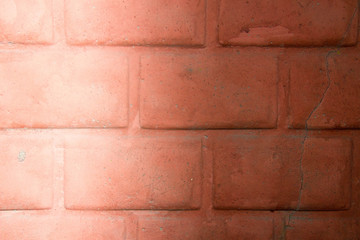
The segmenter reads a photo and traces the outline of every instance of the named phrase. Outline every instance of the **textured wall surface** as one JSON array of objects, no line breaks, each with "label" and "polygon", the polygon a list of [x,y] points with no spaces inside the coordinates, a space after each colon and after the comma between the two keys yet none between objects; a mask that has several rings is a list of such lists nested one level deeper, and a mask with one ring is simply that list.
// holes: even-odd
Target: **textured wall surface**
[{"label": "textured wall surface", "polygon": [[9,240],[249,240],[360,240],[360,62],[358,0],[83,0],[0,0],[0,240]]}]

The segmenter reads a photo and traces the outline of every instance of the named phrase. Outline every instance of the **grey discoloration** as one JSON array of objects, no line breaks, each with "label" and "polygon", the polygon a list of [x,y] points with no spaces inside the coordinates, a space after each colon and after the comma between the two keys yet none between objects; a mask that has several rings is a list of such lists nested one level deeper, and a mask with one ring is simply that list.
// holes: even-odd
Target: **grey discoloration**
[{"label": "grey discoloration", "polygon": [[26,152],[22,150],[20,152],[19,150],[18,159],[19,162],[24,162],[26,157]]}]

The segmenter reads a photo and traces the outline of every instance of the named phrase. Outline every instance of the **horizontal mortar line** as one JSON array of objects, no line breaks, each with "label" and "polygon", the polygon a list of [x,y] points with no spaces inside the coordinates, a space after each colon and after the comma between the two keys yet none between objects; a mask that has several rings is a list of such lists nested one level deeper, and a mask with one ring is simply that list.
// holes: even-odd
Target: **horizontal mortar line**
[{"label": "horizontal mortar line", "polygon": [[198,212],[203,210],[202,208],[196,209],[91,209],[93,208],[86,209],[69,209],[65,208],[61,210],[64,210],[68,212],[107,212],[105,213],[114,212],[127,212],[131,211],[140,212],[150,212],[148,211],[155,212],[155,211],[162,212],[166,211],[169,212],[179,212],[177,211],[186,212],[194,212],[198,211]]},{"label": "horizontal mortar line", "polygon": [[[63,208],[59,209],[52,208],[48,209],[4,209],[0,210],[0,217],[2,212],[14,212],[23,213],[30,212],[28,213],[35,212],[53,212],[57,211],[78,212],[108,212],[106,213],[113,212],[125,212],[134,211],[138,212],[145,211],[143,212],[152,211],[158,211],[160,212],[169,211],[173,212],[174,211],[190,212],[199,211],[203,211],[203,208],[193,209],[91,209],[93,208],[85,209],[71,209]],[[268,209],[219,209],[211,208],[215,212],[231,212],[229,211],[238,212],[267,212],[271,213],[278,212],[299,212],[297,213],[306,212],[351,212],[351,209],[332,209],[310,210],[305,210],[283,209],[272,210]]]},{"label": "horizontal mortar line", "polygon": [[24,127],[26,128],[0,128],[0,131],[15,130],[77,130],[75,129],[84,130],[128,130],[153,131],[158,131],[162,132],[167,131],[265,131],[269,132],[273,131],[280,132],[290,132],[303,131],[316,132],[320,131],[325,132],[327,131],[332,132],[341,132],[360,131],[360,128],[333,129],[311,129],[305,130],[307,129],[279,128],[139,128],[117,127],[54,127],[34,128],[28,127],[30,128]]},{"label": "horizontal mortar line", "polygon": [[266,209],[214,209],[214,208],[211,210],[215,211],[228,212],[232,211],[237,212],[268,212],[272,213],[277,212],[295,212],[299,213],[304,212],[304,213],[309,212],[347,212],[351,212],[351,209],[326,209],[308,210],[304,210],[286,209],[278,209],[274,210]]},{"label": "horizontal mortar line", "polygon": [[48,43],[27,43],[5,42],[0,42],[0,50],[3,49],[16,49],[17,46],[24,48],[27,47],[39,47],[43,46],[46,47],[63,46],[61,47],[67,46],[73,48],[95,47],[114,48],[169,48],[181,48],[198,49],[213,48],[214,46],[202,44],[190,45],[171,45],[149,44],[145,44],[147,45],[141,44],[126,45],[118,44],[120,45],[112,44],[69,44],[68,42],[64,41],[58,41],[60,42]]},{"label": "horizontal mortar line", "polygon": [[311,131],[309,132],[314,131],[312,132],[321,131],[343,131],[341,132],[348,131],[360,130],[360,128],[355,128],[355,127],[353,128],[313,128],[309,129],[303,128],[287,128],[287,130],[294,131]]},{"label": "horizontal mortar line", "polygon": [[153,131],[158,131],[162,132],[167,131],[209,131],[213,130],[218,131],[222,130],[225,131],[232,131],[236,130],[247,131],[255,131],[253,130],[265,131],[278,130],[274,128],[183,128],[179,129],[165,128],[138,128],[116,127],[70,127],[58,128],[50,127],[48,128],[0,128],[0,131],[9,130],[77,130],[75,129],[84,130],[130,130]]},{"label": "horizontal mortar line", "polygon": [[335,45],[317,45],[301,46],[283,45],[285,46],[277,45],[221,45],[220,43],[221,48],[229,49],[230,48],[254,48],[273,49],[330,49],[334,48],[336,49],[349,48],[353,48],[358,46],[360,44],[356,43],[355,44],[347,45],[343,45],[339,46]]},{"label": "horizontal mortar line", "polygon": [[268,49],[321,49],[334,48],[338,49],[347,48],[353,48],[359,45],[358,44],[350,45],[343,45],[339,47],[334,45],[324,46],[288,46],[282,46],[260,45],[223,45],[219,44],[201,45],[105,45],[97,44],[99,45],[85,44],[68,44],[67,42],[47,43],[34,43],[30,44],[22,43],[10,43],[0,42],[0,51],[7,50],[25,50],[32,47],[40,47],[49,48],[61,46],[61,47],[78,48],[112,48],[131,49],[142,48],[146,49],[153,48],[160,48],[164,49],[168,48],[175,49],[177,48],[182,49],[240,49],[250,48]]}]

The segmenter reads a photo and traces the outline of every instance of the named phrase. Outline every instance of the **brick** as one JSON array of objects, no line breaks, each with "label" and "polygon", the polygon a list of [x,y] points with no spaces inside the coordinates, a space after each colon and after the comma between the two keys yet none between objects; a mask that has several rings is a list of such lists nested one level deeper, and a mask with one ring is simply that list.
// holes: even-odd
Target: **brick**
[{"label": "brick", "polygon": [[326,138],[316,137],[306,138],[303,148],[301,144],[304,138],[291,136],[284,137],[258,136],[230,136],[216,139],[213,145],[214,159],[214,193],[213,204],[216,209],[267,209],[271,210],[280,209],[323,210],[334,210],[349,209],[351,200],[351,169],[352,147],[351,140],[344,138]]},{"label": "brick", "polygon": [[124,55],[111,49],[92,50],[88,49],[74,50],[52,51],[41,50],[37,51],[16,52],[8,51],[0,53],[0,116],[0,127],[7,128],[20,128],[27,127],[31,128],[66,127],[123,127],[127,125],[127,108],[128,104],[127,95],[128,82],[127,77],[127,60]]},{"label": "brick", "polygon": [[360,73],[359,65],[360,63],[360,51],[351,49],[334,52],[305,51],[298,53],[290,52],[288,60],[289,64],[290,81],[289,112],[289,128],[296,128],[321,129],[335,129],[360,128],[360,113],[358,96],[360,95],[360,81],[358,81]]},{"label": "brick", "polygon": [[297,217],[293,217],[289,223],[289,225],[286,229],[286,239],[300,239],[315,240],[319,239],[326,240],[357,240],[360,233],[359,230],[355,230],[354,226],[352,223],[352,219],[343,217],[322,217],[302,216]]},{"label": "brick", "polygon": [[345,45],[355,45],[357,38],[357,0],[341,1],[324,0],[312,1],[308,0],[292,1],[285,0],[267,1],[260,0],[246,1],[221,0],[220,6],[219,29],[219,40],[222,45],[273,45],[302,46]]},{"label": "brick", "polygon": [[274,239],[274,228],[273,217],[259,214],[238,213],[239,212],[235,214],[228,214],[228,216],[216,216],[212,223],[208,224],[203,231],[202,239],[211,240],[235,240],[242,239],[265,240],[270,240]]},{"label": "brick", "polygon": [[142,56],[141,61],[140,100],[140,123],[143,128],[187,129],[200,128],[276,128],[277,116],[277,59],[276,54],[261,50],[251,51],[243,50],[239,51],[223,50],[223,51],[204,53],[183,52],[175,53],[166,53]]},{"label": "brick", "polygon": [[204,43],[205,27],[205,0],[190,1],[186,0],[179,0],[175,1],[165,0],[153,0],[155,1],[140,0],[135,2],[128,0],[120,1],[110,0],[98,0],[89,2],[88,0],[65,0],[66,37],[69,43],[78,45],[87,44],[125,45],[200,45]]},{"label": "brick", "polygon": [[246,136],[229,136],[216,139],[213,146],[214,158],[214,207],[220,209],[292,209],[296,208],[298,199],[300,184],[300,166],[301,144],[302,138],[296,137]]},{"label": "brick", "polygon": [[304,150],[302,162],[303,182],[300,206],[300,210],[321,210],[346,209],[350,207],[351,191],[351,168],[352,148],[350,139],[334,138],[308,138],[304,144]]},{"label": "brick", "polygon": [[18,215],[0,216],[0,239],[7,239],[45,240],[71,239],[76,240],[90,239],[105,240],[123,240],[125,231],[124,222],[122,218],[115,216],[93,214],[71,215],[48,215],[40,213],[33,215]]},{"label": "brick", "polygon": [[201,142],[199,138],[183,137],[119,137],[115,134],[105,135],[98,136],[94,135],[70,136],[66,142],[65,157],[65,204],[67,209],[197,209],[200,205],[201,181]]},{"label": "brick", "polygon": [[0,210],[21,209],[47,209],[52,207],[52,195],[53,163],[54,155],[52,138],[35,132],[30,133],[26,131],[15,133],[11,133],[2,131],[0,134],[0,147],[1,145],[0,158]]},{"label": "brick", "polygon": [[160,217],[150,216],[144,216],[139,219],[138,226],[138,240],[156,239],[161,240],[165,240],[182,239],[187,240],[198,239],[202,239],[202,222],[199,217],[169,216]]},{"label": "brick", "polygon": [[184,214],[177,212],[175,213],[166,213],[146,216],[140,216],[138,221],[137,234],[139,240],[152,239],[166,240],[169,239],[187,239],[220,240],[254,239],[259,240],[273,239],[274,232],[273,231],[274,226],[272,217],[267,215],[260,214],[234,213],[223,215],[217,214],[211,221],[206,221],[199,215],[188,213]]},{"label": "brick", "polygon": [[0,6],[0,42],[33,44],[50,43],[53,41],[53,33],[52,4],[52,0],[39,0],[35,1],[19,0],[11,0],[9,1],[1,1]]}]

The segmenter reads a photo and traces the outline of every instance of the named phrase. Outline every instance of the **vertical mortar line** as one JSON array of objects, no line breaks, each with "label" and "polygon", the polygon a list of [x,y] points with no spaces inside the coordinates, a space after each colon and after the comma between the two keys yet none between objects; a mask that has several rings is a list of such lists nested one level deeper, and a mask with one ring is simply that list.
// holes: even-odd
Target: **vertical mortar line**
[{"label": "vertical mortar line", "polygon": [[127,116],[128,119],[127,122],[128,127],[130,126],[130,122],[132,109],[131,107],[132,103],[131,98],[131,85],[130,76],[131,68],[130,53],[127,53],[127,87],[127,109],[128,107]]},{"label": "vertical mortar line", "polygon": [[290,65],[287,74],[285,71],[281,71],[282,68],[286,69],[286,68],[289,64],[285,57],[286,53],[284,48],[280,48],[279,52],[277,54],[277,72],[278,76],[277,81],[278,82],[277,89],[277,110],[278,108],[277,117],[277,128],[275,129],[279,129],[287,131],[289,129],[288,120],[287,115],[288,117],[289,109],[289,100],[290,78]]},{"label": "vertical mortar line", "polygon": [[128,216],[127,218],[123,217],[124,228],[123,235],[123,240],[126,240],[127,236],[127,226]]},{"label": "vertical mortar line", "polygon": [[201,153],[200,151],[201,157],[201,202],[200,211],[206,215],[207,208],[209,207],[209,201],[207,201],[207,196],[209,195],[208,188],[207,177],[208,179],[207,173],[208,173],[207,169],[208,165],[205,150],[206,152],[207,147],[205,143],[204,142],[204,137],[201,137],[200,142],[201,140]]},{"label": "vertical mortar line", "polygon": [[276,127],[278,130],[279,126],[279,116],[280,112],[279,101],[280,103],[279,96],[279,89],[281,84],[280,77],[280,67],[279,54],[277,54],[276,61],[277,70],[277,74],[276,91],[276,106],[277,110],[276,119]]},{"label": "vertical mortar line", "polygon": [[205,1],[204,6],[205,4],[204,22],[204,33],[203,40],[204,44],[203,44],[204,46],[202,47],[206,47],[208,42],[208,34],[207,29],[208,29],[207,25],[208,19],[208,1],[210,0],[203,0]]},{"label": "vertical mortar line", "polygon": [[53,186],[54,186],[53,192],[54,198],[54,209],[55,211],[60,210],[65,210],[64,203],[64,148],[62,147],[56,146],[55,149],[54,170],[55,174],[54,175],[54,182]]},{"label": "vertical mortar line", "polygon": [[[300,208],[302,194],[303,186],[303,177],[304,177],[302,165],[303,158],[305,146],[305,142],[308,137],[308,132],[307,125],[304,127],[306,127],[305,131],[305,135],[301,143],[301,152],[299,164],[300,172],[300,184],[299,195],[296,208],[295,210],[298,211]],[[293,214],[295,213],[294,211]],[[289,220],[290,222],[290,217]]]},{"label": "vertical mortar line", "polygon": [[[291,63],[290,65],[288,61],[287,64],[289,64],[287,76],[287,85],[285,90],[286,98],[286,114],[285,118],[289,118],[288,117],[290,114],[290,100],[291,92],[290,94],[291,84]],[[287,128],[289,128],[289,124],[288,120],[286,120]]]},{"label": "vertical mortar line", "polygon": [[353,191],[352,193],[353,185],[353,181],[354,183],[353,177],[354,179],[353,174],[354,158],[354,146],[353,137],[351,137],[350,140],[351,148],[350,161],[349,165],[350,163],[350,195],[349,204],[349,208],[352,208],[352,203]]},{"label": "vertical mortar line", "polygon": [[[209,208],[211,215],[212,219],[214,216],[214,210],[215,188],[214,183],[215,185],[214,179],[215,173],[214,175],[215,163],[215,139],[214,135],[211,135],[212,139],[211,139],[207,141],[208,161],[210,178],[209,179],[209,188],[208,186],[209,192],[209,200],[210,198]],[[210,136],[208,135],[207,135],[208,137]]]},{"label": "vertical mortar line", "polygon": [[200,214],[203,221],[204,222],[208,223],[212,218],[212,185],[212,160],[209,156],[209,150],[208,133],[209,132],[205,131],[201,133],[201,162],[202,166],[201,171],[201,206],[199,210],[199,214]]},{"label": "vertical mortar line", "polygon": [[272,231],[273,231],[272,235],[272,239],[275,240],[277,240],[274,238],[276,238],[275,234],[276,236],[275,232],[276,233],[275,227],[275,223],[274,214],[272,214],[272,226],[273,224]]},{"label": "vertical mortar line", "polygon": [[205,47],[208,48],[215,48],[219,46],[218,42],[218,34],[219,14],[219,5],[220,7],[219,1],[215,0],[205,0]]},{"label": "vertical mortar line", "polygon": [[139,238],[139,217],[140,216],[136,215],[136,240],[140,239]]},{"label": "vertical mortar line", "polygon": [[51,4],[52,4],[52,8],[53,26],[53,36],[54,44],[58,44],[62,46],[66,46],[67,45],[66,40],[66,30],[65,26],[66,26],[65,10],[65,5],[67,0],[53,0]]},{"label": "vertical mortar line", "polygon": [[[131,55],[134,56],[133,62],[132,64],[136,70],[134,74],[134,83],[136,83],[136,87],[134,87],[134,91],[135,91],[133,99],[133,105],[132,110],[134,113],[133,125],[135,129],[141,130],[140,117],[140,108],[141,100],[140,102],[141,96],[140,97],[141,79],[141,56],[144,55],[142,50],[141,53],[140,54],[138,50],[136,53],[131,52]],[[132,91],[129,91],[129,95],[130,93]]]},{"label": "vertical mortar line", "polygon": [[[360,39],[359,40],[360,34],[360,14],[358,11],[357,13],[358,21],[357,25],[358,24],[357,32],[357,36],[356,37],[357,41],[356,45],[358,45],[358,43]],[[358,0],[357,11],[360,9],[360,0]]]},{"label": "vertical mortar line", "polygon": [[285,240],[286,238],[286,230],[289,226],[290,222],[286,223],[286,218],[284,217],[283,221],[282,219],[283,225],[283,226],[280,237],[280,240]]}]

